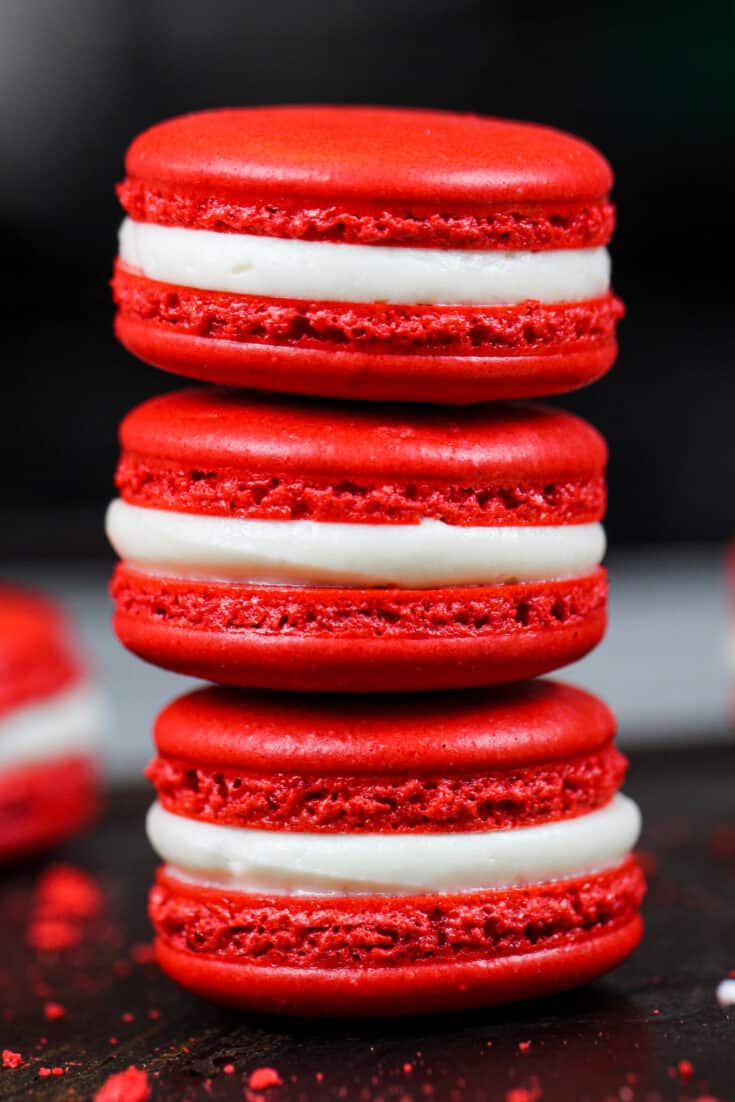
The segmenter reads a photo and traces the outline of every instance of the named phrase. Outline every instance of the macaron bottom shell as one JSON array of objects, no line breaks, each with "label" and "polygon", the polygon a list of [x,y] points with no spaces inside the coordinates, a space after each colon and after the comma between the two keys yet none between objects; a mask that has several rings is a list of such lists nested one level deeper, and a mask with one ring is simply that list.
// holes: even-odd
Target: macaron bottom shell
[{"label": "macaron bottom shell", "polygon": [[606,626],[606,573],[602,567],[586,578],[514,585],[407,591],[244,585],[163,578],[120,565],[111,586],[116,608],[113,624],[120,641],[144,660],[180,673],[227,685],[303,691],[396,692],[502,684],[534,677],[578,660],[601,640]]},{"label": "macaron bottom shell", "polygon": [[251,342],[238,342],[180,332],[118,314],[115,323],[116,335],[129,352],[144,361],[167,372],[207,382],[258,390],[349,399],[425,402],[458,406],[489,401],[550,395],[572,391],[593,383],[611,368],[618,352],[614,336],[591,347],[489,355],[395,352],[370,352],[338,345],[328,348],[270,345]]},{"label": "macaron bottom shell", "polygon": [[[634,858],[616,868],[573,882],[491,893],[425,897],[352,897],[346,900],[325,897],[258,898],[239,915],[237,897],[216,888],[180,884],[163,868],[151,896],[150,910],[156,934],[156,952],[161,968],[177,983],[213,1001],[253,1011],[312,1017],[349,1016],[389,1016],[450,1011],[523,1000],[553,994],[591,981],[621,963],[637,947],[643,928],[638,910],[643,892],[642,874]],[[474,948],[448,946],[431,929],[439,913],[451,934],[455,906],[460,942],[472,936]],[[307,960],[287,963],[289,938],[298,940]],[[465,907],[477,906],[485,925],[463,921]],[[255,960],[239,949],[239,941],[259,941]],[[348,944],[356,940],[364,959],[345,963],[353,951]],[[283,961],[269,959],[273,935]],[[237,932],[231,942],[226,927],[233,914]],[[319,963],[319,950],[333,955],[333,963]],[[385,923],[397,925],[394,937],[385,937]],[[408,932],[403,946],[400,928],[403,918]]]}]

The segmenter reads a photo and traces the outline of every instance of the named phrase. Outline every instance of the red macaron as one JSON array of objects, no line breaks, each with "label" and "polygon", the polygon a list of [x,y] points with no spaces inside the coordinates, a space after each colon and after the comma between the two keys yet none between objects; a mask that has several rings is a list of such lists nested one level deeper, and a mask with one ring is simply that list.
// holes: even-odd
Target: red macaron
[{"label": "red macaron", "polygon": [[99,779],[94,745],[100,734],[101,711],[98,701],[87,680],[68,625],[56,607],[39,596],[14,587],[0,585],[0,859],[14,859],[56,843],[85,826],[93,818],[99,803]]},{"label": "red macaron", "polygon": [[472,115],[372,107],[282,106],[208,111],[167,120],[142,133],[130,146],[119,195],[127,216],[113,282],[119,338],[133,354],[161,368],[207,381],[311,395],[460,404],[567,391],[589,383],[610,369],[616,354],[615,328],[623,306],[611,292],[604,248],[613,232],[612,175],[606,160],[586,142],[546,127]]},{"label": "red macaron", "polygon": [[538,681],[499,689],[417,696],[310,696],[206,688],[181,698],[161,713],[155,728],[157,755],[147,771],[159,795],[149,820],[149,836],[164,861],[149,901],[159,962],[176,981],[209,998],[253,1010],[309,1015],[399,1014],[464,1008],[549,994],[588,981],[624,960],[639,940],[643,877],[630,851],[637,836],[637,809],[618,793],[626,761],[613,745],[614,719],[603,703],[586,693],[554,682]]},{"label": "red macaron", "polygon": [[121,498],[111,506],[107,530],[122,559],[114,577],[115,629],[123,643],[143,658],[173,670],[225,684],[295,690],[407,691],[502,683],[534,676],[578,659],[601,639],[606,621],[606,575],[600,564],[605,542],[599,524],[605,508],[605,443],[592,427],[570,414],[533,405],[499,404],[445,413],[435,408],[319,402],[207,389],[169,394],[147,402],[128,415],[121,428],[122,453],[116,480]]}]

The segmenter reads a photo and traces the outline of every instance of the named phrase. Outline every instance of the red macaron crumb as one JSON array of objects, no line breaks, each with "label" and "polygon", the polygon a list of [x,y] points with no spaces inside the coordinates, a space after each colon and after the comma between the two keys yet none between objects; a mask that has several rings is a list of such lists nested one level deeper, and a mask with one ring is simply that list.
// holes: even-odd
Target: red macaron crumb
[{"label": "red macaron crumb", "polygon": [[79,924],[60,917],[41,917],[31,922],[28,929],[28,944],[34,949],[40,952],[55,952],[67,950],[79,944],[83,936],[83,931]]},{"label": "red macaron crumb", "polygon": [[476,831],[519,827],[582,815],[605,805],[622,785],[627,759],[611,744],[595,753],[520,768],[458,776],[430,775],[420,777],[309,775],[280,772],[270,775],[223,767],[216,762],[209,767],[160,755],[145,770],[163,806],[173,813],[187,818],[247,828],[311,831],[376,832]]},{"label": "red macaron crumb", "polygon": [[92,875],[75,866],[58,864],[52,866],[43,873],[36,886],[35,901],[37,907],[58,913],[70,918],[87,919],[96,916],[102,908],[103,898],[99,884]]},{"label": "red macaron crumb", "polygon": [[44,1006],[43,1011],[45,1019],[49,1021],[54,1021],[62,1019],[66,1016],[66,1010],[64,1006],[54,1001],[47,1001]]},{"label": "red macaron crumb", "polygon": [[280,1085],[283,1082],[279,1073],[274,1069],[270,1067],[262,1067],[256,1069],[249,1075],[248,1082],[248,1086],[252,1089],[257,1091]]},{"label": "red macaron crumb", "polygon": [[135,943],[131,948],[130,953],[130,957],[136,964],[145,965],[153,963],[155,959],[155,954],[153,946],[149,943]]},{"label": "red macaron crumb", "polygon": [[586,878],[508,890],[408,897],[263,897],[185,884],[161,868],[149,899],[149,911],[157,936],[175,949],[228,961],[250,960],[265,968],[270,964],[294,967],[383,967],[411,963],[470,960],[531,952],[584,938],[629,921],[640,906],[645,891],[642,874],[633,858],[617,867]]},{"label": "red macaron crumb", "polygon": [[532,1082],[529,1087],[515,1087],[508,1090],[505,1095],[505,1102],[539,1102],[543,1095],[543,1091],[537,1082]]},{"label": "red macaron crumb", "polygon": [[94,1102],[147,1102],[151,1093],[151,1086],[146,1072],[134,1066],[130,1067],[124,1071],[111,1075],[94,1095]]},{"label": "red macaron crumb", "polygon": [[95,879],[82,870],[69,865],[56,865],[47,869],[39,879],[34,893],[27,931],[28,945],[40,952],[64,951],[80,943],[84,936],[86,923],[98,914],[102,906],[102,892]]},{"label": "red macaron crumb", "polygon": [[23,1062],[22,1054],[5,1048],[2,1052],[2,1068],[7,1070],[20,1068]]},{"label": "red macaron crumb", "polygon": [[114,299],[121,319],[188,336],[280,348],[327,349],[394,355],[408,354],[475,356],[577,352],[604,347],[614,342],[616,325],[625,313],[621,300],[611,293],[581,302],[550,304],[529,300],[519,304],[496,306],[465,306],[368,304],[277,299],[189,288],[150,280],[117,262],[112,283]]}]

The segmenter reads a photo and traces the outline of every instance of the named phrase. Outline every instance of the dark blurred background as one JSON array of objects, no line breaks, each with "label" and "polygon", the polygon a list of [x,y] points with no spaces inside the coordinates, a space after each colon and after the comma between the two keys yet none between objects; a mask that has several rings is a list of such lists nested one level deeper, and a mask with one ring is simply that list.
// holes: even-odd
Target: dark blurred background
[{"label": "dark blurred background", "polygon": [[112,187],[121,178],[124,149],[139,130],[166,116],[209,106],[316,101],[420,105],[490,113],[552,124],[586,137],[603,150],[615,166],[619,225],[613,248],[615,287],[627,302],[619,363],[607,380],[562,401],[600,426],[611,444],[609,535],[618,545],[671,541],[720,541],[735,531],[731,247],[725,240],[733,221],[732,149],[735,143],[732,4],[624,1],[611,4],[493,0],[313,0],[209,0],[4,0],[0,6],[0,230],[4,247],[2,453],[0,557],[103,555],[100,510],[111,495],[118,421],[128,408],[154,392],[183,384],[135,361],[112,340],[108,281],[120,216]]}]

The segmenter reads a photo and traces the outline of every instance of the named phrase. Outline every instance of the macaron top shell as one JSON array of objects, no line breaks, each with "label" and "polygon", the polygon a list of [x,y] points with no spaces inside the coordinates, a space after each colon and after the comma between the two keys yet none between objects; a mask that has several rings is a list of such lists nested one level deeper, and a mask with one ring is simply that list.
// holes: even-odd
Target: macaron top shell
[{"label": "macaron top shell", "polygon": [[590,753],[611,743],[615,732],[615,718],[604,703],[589,693],[557,682],[541,680],[499,689],[384,697],[331,694],[313,696],[206,688],[177,699],[159,715],[153,734],[159,754],[195,764],[268,773],[304,773],[366,775],[409,774],[416,777],[491,768],[508,769]]},{"label": "macaron top shell", "polygon": [[126,156],[126,178],[117,190],[123,206],[134,220],[220,231],[312,240],[447,248],[536,249],[588,247],[607,243],[614,227],[614,209],[607,198],[613,178],[608,161],[586,142],[556,130],[534,124],[447,112],[377,107],[299,105],[214,110],[177,117],[155,125],[134,140]]},{"label": "macaron top shell", "polygon": [[260,472],[349,479],[427,479],[476,485],[485,482],[503,484],[571,478],[600,478],[603,474],[608,452],[604,440],[589,424],[566,412],[532,404],[502,403],[451,411],[440,408],[374,404],[368,407],[357,404],[264,396],[227,389],[190,389],[150,399],[126,416],[119,433],[124,454],[174,460],[206,469],[226,468]]},{"label": "macaron top shell", "polygon": [[0,712],[59,690],[80,676],[81,671],[67,624],[61,612],[51,603],[36,594],[14,586],[0,585]]},{"label": "macaron top shell", "polygon": [[548,127],[469,114],[391,108],[304,105],[212,110],[173,118],[150,128],[132,142],[125,161],[129,177],[246,194],[438,203],[466,204],[485,209],[497,202],[569,201],[604,198],[613,182],[607,161],[587,142]]}]

